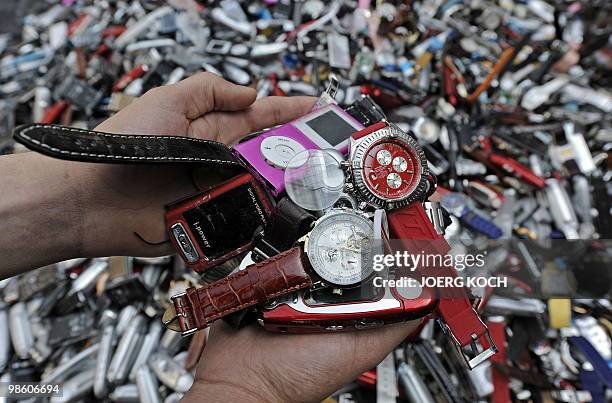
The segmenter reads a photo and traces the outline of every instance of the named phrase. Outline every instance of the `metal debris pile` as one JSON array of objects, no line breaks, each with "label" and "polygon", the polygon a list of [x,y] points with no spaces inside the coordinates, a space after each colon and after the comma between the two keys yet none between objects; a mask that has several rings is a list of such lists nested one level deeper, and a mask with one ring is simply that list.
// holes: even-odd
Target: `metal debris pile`
[{"label": "metal debris pile", "polygon": [[0,314],[0,382],[39,382],[64,385],[60,396],[52,397],[51,401],[90,401],[94,398],[119,402],[177,402],[194,382],[193,372],[206,341],[206,330],[191,339],[182,339],[180,334],[163,328],[161,315],[173,293],[181,292],[190,284],[198,284],[199,280],[181,268],[174,268],[172,258],[139,259],[115,257],[89,260],[78,259],[46,267],[0,283],[3,299]]}]

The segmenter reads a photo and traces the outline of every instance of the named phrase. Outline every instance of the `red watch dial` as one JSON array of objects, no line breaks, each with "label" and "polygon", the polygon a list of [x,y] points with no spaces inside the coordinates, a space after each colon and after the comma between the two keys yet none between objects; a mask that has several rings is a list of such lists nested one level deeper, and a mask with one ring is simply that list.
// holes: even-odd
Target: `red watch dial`
[{"label": "red watch dial", "polygon": [[411,147],[399,141],[389,140],[384,140],[374,144],[366,153],[363,165],[363,174],[366,186],[376,195],[384,199],[393,200],[401,199],[407,196],[413,192],[419,183],[421,167],[415,152]]}]

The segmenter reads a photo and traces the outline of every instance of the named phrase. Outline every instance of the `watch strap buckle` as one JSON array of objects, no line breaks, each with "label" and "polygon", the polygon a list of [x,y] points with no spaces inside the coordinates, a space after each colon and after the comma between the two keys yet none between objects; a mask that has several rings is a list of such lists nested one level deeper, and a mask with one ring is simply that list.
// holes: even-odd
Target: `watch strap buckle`
[{"label": "watch strap buckle", "polygon": [[441,316],[440,320],[443,330],[451,336],[456,348],[465,361],[468,367],[472,369],[486,360],[496,353],[498,349],[490,334],[488,329],[470,303],[466,296],[462,298],[442,299],[438,307]]},{"label": "watch strap buckle", "polygon": [[470,345],[472,352],[478,352],[473,358],[469,359],[469,357],[466,353],[464,348],[461,349],[461,353],[470,369],[474,368],[497,353],[498,349],[491,336],[488,330],[480,337],[475,334],[472,334],[472,341]]},{"label": "watch strap buckle", "polygon": [[188,326],[187,318],[184,312],[177,312],[175,301],[179,298],[185,297],[187,295],[185,292],[178,294],[171,297],[172,304],[167,308],[162,317],[162,323],[166,328],[176,332],[180,332],[183,337],[185,337],[193,334],[199,330],[198,328],[192,328]]},{"label": "watch strap buckle", "polygon": [[253,244],[252,251],[251,255],[254,262],[260,262],[281,253],[281,251],[277,250],[272,244],[266,241],[264,232],[263,230],[256,233],[253,240]]},{"label": "watch strap buckle", "polygon": [[466,344],[462,344],[455,336],[451,328],[444,322],[444,321],[438,320],[444,332],[450,335],[455,348],[464,360],[469,369],[471,370],[487,360],[498,352],[498,349],[489,332],[485,327],[484,331],[479,335],[474,332],[470,334],[470,341]]}]

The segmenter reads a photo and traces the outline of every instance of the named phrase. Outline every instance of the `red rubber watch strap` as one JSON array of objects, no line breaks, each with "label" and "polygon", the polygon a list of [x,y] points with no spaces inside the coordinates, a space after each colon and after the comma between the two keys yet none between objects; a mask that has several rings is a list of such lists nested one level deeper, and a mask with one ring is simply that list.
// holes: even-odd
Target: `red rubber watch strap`
[{"label": "red rubber watch strap", "polygon": [[[438,313],[450,330],[460,349],[468,346],[472,346],[475,341],[479,341],[484,351],[482,356],[478,354],[473,361],[490,353],[491,348],[495,351],[495,345],[491,343],[487,328],[474,309],[463,287],[455,287],[451,289],[445,289],[447,295],[441,296],[438,308]],[[388,214],[389,226],[392,238],[403,242],[405,251],[415,251],[430,254],[446,254],[451,249],[444,238],[436,232],[422,204],[417,202],[401,209],[396,210]],[[427,268],[429,272],[441,277],[456,277],[457,273],[451,268],[444,266],[440,267]],[[469,366],[473,362],[466,357]]]},{"label": "red rubber watch strap", "polygon": [[443,236],[437,233],[434,227],[430,221],[424,208],[420,203],[415,203],[407,207],[394,210],[388,213],[388,220],[391,233],[395,239],[416,240],[444,240]]},{"label": "red rubber watch strap", "polygon": [[354,133],[353,133],[351,137],[355,140],[359,139],[368,135],[387,126],[387,123],[383,121],[377,123],[367,127],[361,130]]},{"label": "red rubber watch strap", "polygon": [[259,263],[249,266],[244,270],[229,276],[210,285],[198,288],[190,288],[183,294],[173,299],[174,305],[178,318],[180,327],[183,332],[204,328],[217,319],[248,307],[265,302],[276,297],[301,289],[309,287],[312,283],[302,259],[303,252],[298,246]]}]

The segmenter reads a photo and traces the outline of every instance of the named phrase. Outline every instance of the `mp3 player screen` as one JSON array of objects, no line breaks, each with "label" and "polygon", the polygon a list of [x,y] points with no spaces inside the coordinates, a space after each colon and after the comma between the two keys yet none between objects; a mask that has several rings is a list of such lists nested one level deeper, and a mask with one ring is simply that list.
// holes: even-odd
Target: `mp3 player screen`
[{"label": "mp3 player screen", "polygon": [[316,132],[320,136],[334,147],[346,140],[357,130],[332,110],[329,111],[314,118],[304,123]]}]

